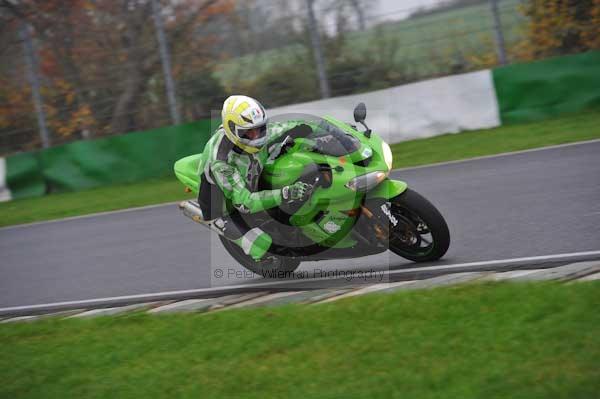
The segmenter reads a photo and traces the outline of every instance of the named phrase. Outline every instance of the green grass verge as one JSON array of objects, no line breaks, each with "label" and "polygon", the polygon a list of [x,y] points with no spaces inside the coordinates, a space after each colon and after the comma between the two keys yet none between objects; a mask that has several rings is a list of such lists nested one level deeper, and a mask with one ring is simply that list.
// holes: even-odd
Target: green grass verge
[{"label": "green grass verge", "polygon": [[428,398],[594,398],[600,391],[600,286],[597,281],[573,285],[497,283],[469,285],[389,294],[374,294],[321,305],[291,305],[282,307],[227,311],[210,314],[152,316],[141,314],[83,320],[57,320],[0,325],[2,352],[0,359],[0,398],[108,398],[225,398],[234,397],[257,398],[369,398],[373,397]]},{"label": "green grass verge", "polygon": [[[590,111],[533,123],[503,126],[498,128],[466,132],[404,142],[392,146],[394,154],[394,167],[399,168],[474,157],[592,139],[600,138],[600,111]],[[179,182],[173,177],[130,184],[109,186],[79,192],[58,194],[37,198],[18,200],[0,204],[0,226],[5,226],[113,210],[179,200],[186,197]]]},{"label": "green grass verge", "polygon": [[392,146],[394,157],[394,167],[399,168],[463,159],[561,144],[596,139],[600,138],[600,110],[594,110],[536,122],[501,126],[497,128],[464,132],[457,134],[448,134],[425,139],[414,140],[401,143]]}]

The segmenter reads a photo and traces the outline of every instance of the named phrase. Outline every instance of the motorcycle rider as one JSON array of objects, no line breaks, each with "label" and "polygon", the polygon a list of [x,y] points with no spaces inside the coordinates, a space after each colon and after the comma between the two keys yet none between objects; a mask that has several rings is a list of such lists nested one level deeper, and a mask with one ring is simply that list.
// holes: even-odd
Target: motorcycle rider
[{"label": "motorcycle rider", "polygon": [[283,143],[269,144],[294,125],[270,127],[264,107],[257,100],[243,95],[232,95],[225,100],[222,111],[222,123],[206,145],[199,165],[200,183],[198,200],[204,220],[210,222],[223,236],[239,245],[245,253],[257,261],[261,260],[272,244],[271,236],[258,227],[251,228],[239,214],[254,214],[286,203],[307,200],[312,193],[313,186],[300,181],[280,189],[257,191],[259,178],[266,162],[273,161],[280,151]]}]

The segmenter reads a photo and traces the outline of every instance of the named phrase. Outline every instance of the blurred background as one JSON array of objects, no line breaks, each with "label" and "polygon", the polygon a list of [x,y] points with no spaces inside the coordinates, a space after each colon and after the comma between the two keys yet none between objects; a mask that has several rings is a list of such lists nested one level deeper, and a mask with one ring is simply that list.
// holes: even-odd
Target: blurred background
[{"label": "blurred background", "polygon": [[431,78],[484,69],[500,65],[580,52],[600,47],[600,0],[407,0],[403,1],[379,0],[80,0],[64,1],[0,0],[0,156],[76,141],[183,123],[209,117],[211,109],[219,109],[226,95],[240,92],[260,99],[267,108],[375,90]]}]

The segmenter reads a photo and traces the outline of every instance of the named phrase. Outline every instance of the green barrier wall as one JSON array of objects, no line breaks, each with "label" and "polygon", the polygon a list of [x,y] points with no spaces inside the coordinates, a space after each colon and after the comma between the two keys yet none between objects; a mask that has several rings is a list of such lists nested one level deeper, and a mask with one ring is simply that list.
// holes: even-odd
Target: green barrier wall
[{"label": "green barrier wall", "polygon": [[109,184],[130,182],[173,174],[173,163],[178,159],[194,153],[201,152],[211,133],[211,120],[204,120],[197,122],[89,141],[81,141],[55,147],[35,153],[27,153],[14,155],[7,158],[7,181],[15,199],[55,192],[72,191]]},{"label": "green barrier wall", "polygon": [[539,120],[563,113],[573,112],[600,105],[600,50],[576,55],[554,58],[526,64],[517,64],[499,68],[493,70],[494,83],[500,110],[502,124]]},{"label": "green barrier wall", "polygon": [[6,182],[11,191],[13,200],[14,199],[45,195],[46,190],[39,157],[39,153],[35,152],[29,153],[20,153],[6,158],[7,168]]}]

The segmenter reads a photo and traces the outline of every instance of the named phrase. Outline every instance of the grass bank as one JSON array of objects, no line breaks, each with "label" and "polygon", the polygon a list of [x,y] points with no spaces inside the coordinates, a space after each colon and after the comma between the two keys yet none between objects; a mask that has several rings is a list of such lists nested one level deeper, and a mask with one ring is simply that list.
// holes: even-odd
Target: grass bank
[{"label": "grass bank", "polygon": [[84,397],[155,398],[190,397],[215,398],[238,397],[257,398],[280,397],[296,398],[373,397],[432,398],[593,398],[600,390],[600,289],[598,281],[573,285],[496,283],[480,284],[389,294],[376,294],[319,305],[291,305],[282,307],[235,310],[206,314],[149,316],[141,314],[83,320],[54,320],[29,323],[0,325],[1,356],[0,397],[11,398]]},{"label": "grass bank", "polygon": [[425,139],[413,140],[391,146],[394,154],[394,164],[396,168],[405,167],[484,156],[581,141],[596,139],[600,138],[600,109],[546,120],[539,122],[501,126],[493,129],[479,130],[439,136]]},{"label": "grass bank", "polygon": [[[394,167],[399,168],[501,153],[600,138],[600,111],[591,111],[533,123],[504,126],[498,128],[466,132],[404,142],[392,146],[394,154]],[[73,193],[56,194],[43,197],[0,203],[0,226],[5,226],[127,208],[180,200],[187,197],[183,192],[181,184],[173,177],[130,184],[109,186]]]}]

